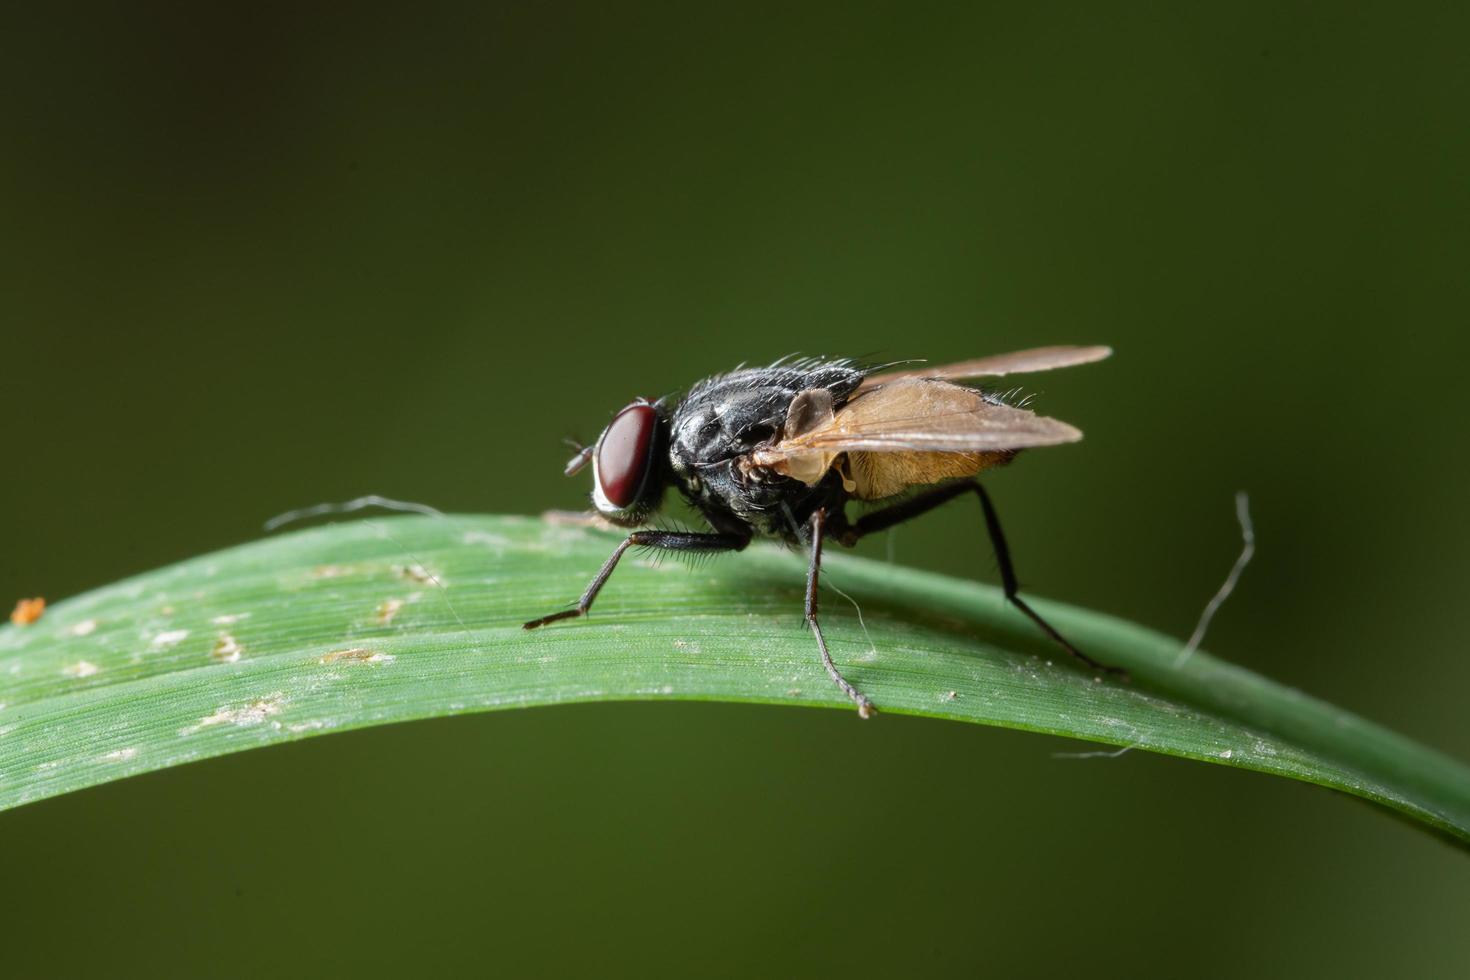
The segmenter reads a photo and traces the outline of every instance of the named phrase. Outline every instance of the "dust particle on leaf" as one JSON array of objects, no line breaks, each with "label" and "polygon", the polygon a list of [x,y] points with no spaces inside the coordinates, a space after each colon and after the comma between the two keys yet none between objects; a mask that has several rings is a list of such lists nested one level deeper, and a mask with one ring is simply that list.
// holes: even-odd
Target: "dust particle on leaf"
[{"label": "dust particle on leaf", "polygon": [[181,730],[180,735],[189,735],[207,727],[226,724],[244,727],[260,724],[272,716],[279,714],[286,701],[284,693],[278,691],[238,706],[225,705],[216,710],[212,715],[202,718],[194,725]]},{"label": "dust particle on leaf", "polygon": [[375,617],[378,623],[385,626],[390,625],[395,617],[405,604],[405,600],[398,598],[390,598],[380,603],[376,610]]},{"label": "dust particle on leaf", "polygon": [[541,513],[542,520],[548,525],[555,527],[567,527],[599,530],[620,533],[621,529],[595,512],[587,511],[548,510]]},{"label": "dust particle on leaf", "polygon": [[150,642],[151,647],[158,650],[166,649],[174,646],[188,638],[190,631],[186,629],[163,631],[153,636]]},{"label": "dust particle on leaf", "polygon": [[340,663],[352,663],[383,664],[392,662],[395,658],[393,655],[361,648],[352,648],[330,652],[319,658],[319,662],[324,665]]},{"label": "dust particle on leaf", "polygon": [[393,565],[392,570],[397,577],[420,584],[442,584],[442,579],[421,564]]},{"label": "dust particle on leaf", "polygon": [[211,653],[211,658],[217,662],[226,663],[233,663],[239,661],[244,649],[232,635],[223,632],[218,638]]}]

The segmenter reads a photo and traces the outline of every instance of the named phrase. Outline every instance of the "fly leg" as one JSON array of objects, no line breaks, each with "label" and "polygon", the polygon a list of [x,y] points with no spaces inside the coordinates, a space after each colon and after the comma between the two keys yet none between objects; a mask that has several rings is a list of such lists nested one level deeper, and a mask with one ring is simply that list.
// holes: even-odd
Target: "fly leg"
[{"label": "fly leg", "polygon": [[1075,657],[1093,669],[1126,677],[1128,673],[1121,668],[1104,665],[1080,651],[1026,602],[1019,594],[1019,587],[1006,540],[993,504],[988,494],[977,480],[969,480],[942,486],[862,517],[853,524],[842,539],[844,545],[850,546],[867,534],[886,529],[934,509],[968,492],[974,492],[980,500],[988,533],[995,553],[1006,599],[1033,621],[1048,636]]},{"label": "fly leg", "polygon": [[617,547],[596,574],[578,601],[576,607],[548,615],[525,623],[524,628],[529,630],[560,620],[579,617],[587,614],[593,602],[614,571],[622,555],[631,547],[640,546],[671,551],[706,553],[743,550],[751,540],[748,535],[720,533],[704,533],[639,530],[631,533]]},{"label": "fly leg", "polygon": [[805,617],[816,639],[823,665],[832,681],[854,702],[861,718],[870,718],[877,710],[870,700],[858,691],[840,672],[833,661],[818,621],[818,590],[825,519],[825,510],[819,507],[812,515],[810,522],[812,544],[805,599]]}]

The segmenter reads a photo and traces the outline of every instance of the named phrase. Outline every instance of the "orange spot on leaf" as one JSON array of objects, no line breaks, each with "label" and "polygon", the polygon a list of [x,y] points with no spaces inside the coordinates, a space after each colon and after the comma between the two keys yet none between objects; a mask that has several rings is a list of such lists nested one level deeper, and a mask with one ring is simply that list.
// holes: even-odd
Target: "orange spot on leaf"
[{"label": "orange spot on leaf", "polygon": [[46,599],[39,597],[19,600],[10,615],[10,621],[17,626],[25,626],[33,623],[40,619],[46,606]]}]

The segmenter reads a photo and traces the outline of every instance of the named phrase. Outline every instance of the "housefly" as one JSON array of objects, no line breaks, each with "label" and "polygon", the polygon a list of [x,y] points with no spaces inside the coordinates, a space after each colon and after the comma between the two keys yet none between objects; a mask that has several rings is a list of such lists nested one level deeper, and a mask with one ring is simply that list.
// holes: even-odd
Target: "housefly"
[{"label": "housefly", "polygon": [[[526,630],[585,614],[630,547],[701,553],[741,551],[757,536],[775,538],[810,549],[804,611],[826,673],[867,719],[875,705],[843,676],[832,658],[818,621],[818,589],[823,543],[831,538],[845,547],[969,493],[978,497],[1007,598],[1055,642],[1093,669],[1113,672],[1077,649],[1020,597],[1010,554],[991,498],[976,477],[981,472],[1010,462],[1019,450],[1078,441],[1082,432],[1065,423],[1038,415],[995,394],[960,382],[1090,363],[1111,355],[1107,346],[1054,346],[911,370],[872,373],[850,360],[808,359],[734,371],[698,382],[681,399],[635,400],[615,415],[593,446],[581,449],[565,468],[570,476],[590,461],[593,471],[593,504],[603,519],[632,530],[602,565],[574,607],[525,623]],[[674,485],[710,526],[707,532],[659,530],[641,527],[658,510],[668,488]],[[849,500],[887,503],[852,520],[845,512]]]}]

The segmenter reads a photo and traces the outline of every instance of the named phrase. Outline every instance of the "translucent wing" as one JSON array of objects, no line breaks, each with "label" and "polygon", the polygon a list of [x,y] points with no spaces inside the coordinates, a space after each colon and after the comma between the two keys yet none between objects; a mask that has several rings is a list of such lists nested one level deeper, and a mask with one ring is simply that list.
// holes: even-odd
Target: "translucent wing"
[{"label": "translucent wing", "polygon": [[801,393],[791,406],[781,442],[752,454],[751,462],[813,485],[820,481],[840,455],[847,454],[851,472],[843,474],[851,490],[864,499],[878,499],[910,486],[956,476],[972,475],[986,466],[1005,461],[1014,450],[1078,441],[1082,433],[1068,424],[988,400],[974,389],[926,378],[905,378],[860,392],[839,410],[834,411],[830,392],[820,389]]},{"label": "translucent wing", "polygon": [[770,452],[786,455],[817,451],[882,451],[921,450],[957,452],[1018,449],[1058,444],[1080,440],[1082,433],[1071,425],[989,400],[975,389],[929,379],[906,378],[861,392],[838,411],[832,411],[829,394],[824,407],[812,403],[823,401],[824,391],[803,392],[792,407],[785,437]]},{"label": "translucent wing", "polygon": [[952,364],[906,370],[870,376],[863,381],[864,389],[906,378],[928,378],[946,380],[1002,376],[1015,373],[1037,372],[1095,362],[1107,358],[1113,351],[1105,346],[1050,346],[979,358]]}]

